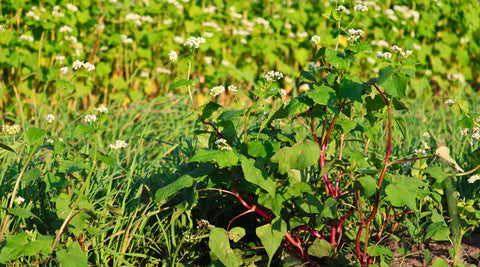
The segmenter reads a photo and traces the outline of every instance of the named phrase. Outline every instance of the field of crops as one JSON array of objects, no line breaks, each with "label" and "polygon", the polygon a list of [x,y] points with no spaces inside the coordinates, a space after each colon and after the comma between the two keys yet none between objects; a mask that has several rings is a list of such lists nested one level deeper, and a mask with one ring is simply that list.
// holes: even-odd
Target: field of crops
[{"label": "field of crops", "polygon": [[[480,4],[479,0],[359,1],[342,0],[318,1],[262,1],[118,0],[28,1],[0,0],[0,110],[2,116],[0,138],[0,265],[14,266],[416,266],[477,266],[480,261],[480,248],[465,249],[462,242],[480,234]],[[443,253],[431,253],[428,244],[446,244]],[[413,264],[412,257],[420,252],[423,260]]]}]

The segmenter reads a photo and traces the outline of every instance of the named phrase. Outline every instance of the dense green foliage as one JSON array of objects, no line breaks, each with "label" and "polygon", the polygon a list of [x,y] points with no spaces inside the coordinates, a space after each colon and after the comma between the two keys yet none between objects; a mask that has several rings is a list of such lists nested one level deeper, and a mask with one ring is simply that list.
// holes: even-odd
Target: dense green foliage
[{"label": "dense green foliage", "polygon": [[480,116],[477,98],[480,81],[480,6],[478,1],[341,1],[142,1],[44,1],[40,2],[1,0],[0,35],[0,106],[2,113],[0,148],[0,264],[63,266],[155,266],[194,265],[231,266],[248,265],[295,266],[303,264],[360,265],[389,266],[394,256],[384,242],[392,238],[408,244],[399,253],[406,256],[412,243],[447,240],[453,242],[452,263],[462,265],[459,245],[463,236],[474,231],[480,222],[480,200],[475,173],[480,162]]}]

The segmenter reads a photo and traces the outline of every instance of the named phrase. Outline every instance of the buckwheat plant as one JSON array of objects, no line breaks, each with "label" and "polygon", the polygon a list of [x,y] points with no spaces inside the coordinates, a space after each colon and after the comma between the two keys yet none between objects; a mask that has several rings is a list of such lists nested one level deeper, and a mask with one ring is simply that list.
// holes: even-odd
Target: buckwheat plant
[{"label": "buckwheat plant", "polygon": [[[395,125],[402,123],[401,115],[408,108],[401,102],[406,96],[407,81],[415,73],[402,61],[390,62],[390,56],[381,55],[385,65],[378,76],[365,81],[349,74],[350,67],[356,64],[355,57],[360,53],[371,53],[371,45],[362,42],[363,30],[346,31],[358,15],[368,11],[367,6],[357,5],[355,14],[346,27],[342,27],[343,10],[333,9],[330,19],[338,25],[337,35],[350,38],[343,51],[339,51],[339,41],[334,49],[321,46],[320,36],[311,37],[315,50],[315,56],[307,71],[301,71],[299,82],[309,88],[286,102],[286,91],[281,89],[285,74],[277,70],[269,70],[257,80],[256,87],[248,92],[249,100],[239,109],[230,109],[215,102],[216,97],[225,93],[225,87],[217,84],[211,87],[209,102],[194,108],[200,120],[207,128],[199,131],[198,139],[203,145],[190,160],[192,169],[176,181],[158,190],[156,196],[157,203],[165,203],[182,187],[184,195],[190,193],[188,202],[199,201],[199,192],[208,199],[210,192],[234,198],[241,209],[224,221],[205,217],[215,225],[210,231],[208,244],[212,255],[226,266],[240,266],[249,256],[245,248],[253,243],[244,233],[255,232],[265,251],[267,265],[276,265],[287,256],[277,252],[281,246],[306,264],[320,265],[326,257],[331,264],[343,264],[347,254],[353,252],[360,265],[387,264],[393,254],[381,243],[395,232],[401,219],[419,211],[422,203],[416,200],[425,197],[419,187],[429,188],[418,176],[407,175],[401,167],[418,160],[431,160],[437,156],[430,153],[427,141],[411,157],[394,159],[396,150],[392,137]],[[232,203],[218,199],[211,202],[212,217],[220,210],[232,210]],[[185,44],[192,54],[201,42],[192,37]],[[173,85],[188,85],[192,104],[194,103],[190,87],[196,84],[188,78]],[[201,214],[210,214],[206,206]],[[385,135],[379,134],[381,128],[385,129]]]}]

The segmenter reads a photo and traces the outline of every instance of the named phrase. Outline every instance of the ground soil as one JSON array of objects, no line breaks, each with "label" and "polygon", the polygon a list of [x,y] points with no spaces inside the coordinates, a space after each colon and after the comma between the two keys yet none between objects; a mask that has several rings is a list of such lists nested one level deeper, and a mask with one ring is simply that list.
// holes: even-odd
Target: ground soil
[{"label": "ground soil", "polygon": [[[431,242],[423,244],[416,244],[411,247],[405,256],[399,254],[398,250],[404,246],[402,242],[392,241],[387,246],[394,252],[395,258],[391,265],[397,267],[397,266],[408,267],[413,266],[417,267],[424,266],[429,266],[439,257],[449,261],[449,266],[453,266],[451,261],[449,251],[452,247],[450,242]],[[480,232],[477,232],[463,238],[462,243],[463,251],[463,255],[462,259],[464,264],[467,266],[476,266],[480,267]],[[427,248],[432,259],[428,263],[424,255]]]}]

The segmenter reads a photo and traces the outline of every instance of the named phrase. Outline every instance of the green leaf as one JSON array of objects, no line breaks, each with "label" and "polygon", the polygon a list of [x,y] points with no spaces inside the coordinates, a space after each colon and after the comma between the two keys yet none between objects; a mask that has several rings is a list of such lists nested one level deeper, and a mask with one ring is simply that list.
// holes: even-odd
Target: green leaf
[{"label": "green leaf", "polygon": [[448,266],[448,261],[439,257],[437,257],[431,266],[432,267],[448,267],[449,265]]},{"label": "green leaf", "polygon": [[264,172],[258,167],[254,164],[256,163],[254,159],[249,159],[242,155],[241,160],[241,164],[245,179],[246,180],[251,183],[258,186],[268,192],[270,195],[275,196],[276,187],[276,183],[272,180],[268,178]]},{"label": "green leaf", "polygon": [[228,267],[233,266],[231,267],[236,267],[241,265],[241,260],[233,251],[230,246],[229,238],[228,234],[226,230],[222,228],[215,227],[210,230],[209,239],[209,247],[211,251],[224,265]]},{"label": "green leaf", "polygon": [[195,85],[195,82],[197,82],[193,79],[188,80],[180,79],[173,84],[169,86],[169,91],[170,91],[182,86]]},{"label": "green leaf", "polygon": [[27,133],[27,139],[29,143],[29,144],[33,144],[43,139],[47,132],[46,130],[38,128],[28,128]]},{"label": "green leaf", "polygon": [[461,128],[473,128],[475,124],[473,120],[471,118],[467,117],[463,117],[459,122],[458,120],[458,126]]},{"label": "green leaf", "polygon": [[232,151],[228,151],[224,150],[223,151],[217,150],[210,150],[200,149],[190,160],[190,162],[216,162],[220,168],[223,168],[235,165],[238,161],[238,158],[237,154]]},{"label": "green leaf", "polygon": [[9,148],[9,146],[2,143],[0,143],[0,148],[1,148],[8,151],[16,153],[15,152],[10,146]]},{"label": "green leaf", "polygon": [[78,123],[74,131],[74,136],[79,137],[85,138],[83,137],[88,134],[94,130],[93,126],[90,126],[83,123]]},{"label": "green leaf", "polygon": [[307,193],[305,197],[305,199],[297,199],[295,202],[296,205],[305,212],[311,214],[316,214],[320,213],[323,209],[323,205],[319,199],[315,196],[309,193]]},{"label": "green leaf", "polygon": [[389,201],[390,201],[392,205],[398,207],[404,205],[408,207],[412,210],[416,210],[416,199],[417,185],[411,180],[416,179],[412,177],[408,177],[400,176],[397,180],[390,184],[385,188],[385,192]]},{"label": "green leaf", "polygon": [[273,220],[271,224],[267,224],[256,228],[256,233],[265,249],[269,258],[268,266],[270,266],[272,258],[280,246],[283,238],[287,232],[287,225],[285,221],[280,217],[278,217]]},{"label": "green leaf", "polygon": [[319,86],[315,85],[314,86],[315,91],[309,91],[305,93],[305,94],[317,104],[324,105],[329,105],[337,102],[337,98],[335,90],[329,86],[323,85]]},{"label": "green leaf", "polygon": [[13,208],[7,208],[7,212],[13,215],[18,216],[24,218],[28,218],[33,217],[37,219],[41,220],[39,217],[34,214],[29,210],[22,208],[17,207]]},{"label": "green leaf", "polygon": [[39,176],[40,177],[41,172],[40,169],[36,168],[34,168],[24,173],[24,175],[21,180],[23,186],[24,185],[25,185],[32,181],[36,180]]},{"label": "green leaf", "polygon": [[312,245],[308,248],[308,254],[319,258],[332,256],[332,252],[333,250],[329,242],[323,239],[315,239],[315,240]]},{"label": "green leaf", "polygon": [[244,228],[238,227],[233,227],[228,233],[229,239],[233,241],[234,242],[238,242],[246,233]]},{"label": "green leaf", "polygon": [[379,256],[386,255],[392,257],[394,256],[393,252],[387,247],[383,245],[376,245],[372,246],[369,246],[368,249],[370,255],[375,256]]},{"label": "green leaf", "polygon": [[172,183],[157,190],[155,194],[155,199],[158,203],[163,204],[166,200],[168,198],[183,188],[192,186],[194,181],[201,181],[214,170],[214,166],[210,164],[202,164],[197,168],[180,177]]},{"label": "green leaf", "polygon": [[218,109],[222,106],[217,103],[211,101],[206,104],[198,108],[198,111],[201,112],[202,116],[204,120],[210,118],[214,112],[218,110]]},{"label": "green leaf", "polygon": [[424,173],[428,174],[436,180],[436,183],[442,183],[448,176],[440,166],[433,166],[423,170]]},{"label": "green leaf", "polygon": [[313,105],[313,101],[309,98],[303,95],[295,98],[290,101],[287,111],[288,115],[294,115],[302,113],[310,109]]},{"label": "green leaf", "polygon": [[409,77],[402,72],[398,70],[395,71],[390,65],[388,67],[381,69],[379,74],[379,78],[377,79],[377,83],[382,86],[383,86],[386,91],[387,92],[396,98],[402,98],[406,96],[406,87]]},{"label": "green leaf", "polygon": [[355,101],[362,102],[362,98],[361,97],[363,93],[362,84],[351,80],[350,79],[342,78],[340,82],[340,95],[352,101],[352,102]]},{"label": "green leaf", "polygon": [[118,165],[115,158],[114,158],[110,155],[106,155],[100,152],[97,152],[97,158],[102,162],[108,165],[113,166],[118,166]]},{"label": "green leaf", "polygon": [[81,267],[88,266],[87,255],[87,253],[83,251],[78,242],[74,242],[66,249],[61,249],[56,252],[57,257],[58,261],[63,265],[61,266],[72,266],[72,267],[76,266]]},{"label": "green leaf", "polygon": [[331,197],[325,201],[323,210],[322,211],[319,216],[321,217],[319,218],[332,218],[332,219],[336,218],[337,208],[337,201],[335,198]]},{"label": "green leaf", "polygon": [[435,222],[431,224],[430,224],[427,228],[425,236],[426,239],[430,239],[430,238],[435,241],[448,241],[450,236],[450,230],[448,226],[445,222]]},{"label": "green leaf", "polygon": [[344,53],[338,52],[334,50],[330,49],[326,49],[325,53],[325,57],[326,61],[332,65],[334,67],[340,69],[346,69],[349,67],[351,60],[346,57]]},{"label": "green leaf", "polygon": [[364,192],[364,196],[367,198],[368,198],[373,195],[376,191],[378,187],[377,186],[377,181],[371,176],[367,175],[360,178],[359,180]]},{"label": "green leaf", "polygon": [[306,139],[296,144],[292,147],[285,147],[276,152],[270,160],[274,163],[279,163],[279,172],[282,174],[286,173],[289,169],[293,169],[302,170],[307,168],[317,163],[320,156],[320,149],[317,143],[313,141]]}]

